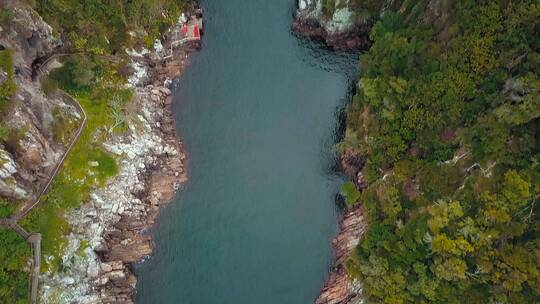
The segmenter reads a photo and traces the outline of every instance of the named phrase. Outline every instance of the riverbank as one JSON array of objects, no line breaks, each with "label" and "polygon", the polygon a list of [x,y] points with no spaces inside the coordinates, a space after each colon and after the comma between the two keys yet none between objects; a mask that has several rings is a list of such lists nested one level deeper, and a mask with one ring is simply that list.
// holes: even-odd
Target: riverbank
[{"label": "riverbank", "polygon": [[359,243],[362,236],[365,232],[367,228],[367,221],[365,217],[365,212],[363,207],[359,206],[344,211],[342,219],[339,224],[340,230],[339,234],[332,240],[332,246],[334,250],[336,260],[329,276],[317,299],[315,300],[315,304],[357,304],[362,303],[362,288],[359,280],[352,280],[347,276],[345,265],[347,259]]},{"label": "riverbank", "polygon": [[63,271],[58,273],[47,273],[42,275],[42,302],[81,303],[132,303],[134,290],[137,280],[132,270],[132,264],[138,262],[152,254],[152,239],[144,233],[152,227],[158,215],[160,207],[172,199],[176,190],[188,179],[185,170],[185,155],[175,129],[172,111],[172,96],[169,87],[174,79],[179,76],[188,62],[188,55],[200,48],[200,40],[188,41],[174,48],[171,55],[171,44],[177,40],[174,32],[170,32],[161,43],[156,43],[152,51],[146,49],[128,52],[131,60],[128,83],[134,92],[133,101],[128,105],[130,114],[126,119],[128,131],[112,136],[104,145],[105,149],[116,157],[118,164],[118,174],[107,182],[105,186],[92,192],[90,201],[67,215],[68,221],[72,227],[62,259]]},{"label": "riverbank", "polygon": [[[358,304],[363,303],[362,290],[362,284],[356,279],[351,279],[347,273],[346,264],[348,259],[356,248],[368,228],[367,214],[363,205],[359,204],[351,207],[344,206],[342,212],[342,217],[339,224],[339,233],[332,241],[332,246],[334,253],[334,261],[333,266],[325,283],[319,295],[315,301],[315,304]],[[346,175],[349,180],[353,180],[356,186],[360,189],[365,188],[365,182],[361,170],[366,162],[364,158],[349,151],[346,151],[341,154],[341,164],[340,169]]]},{"label": "riverbank", "polygon": [[[352,279],[347,275],[346,265],[347,259],[356,248],[367,229],[368,225],[364,207],[359,205],[352,207],[344,206],[339,226],[339,233],[332,241],[335,261],[326,281],[314,303],[317,304],[358,304],[363,303],[362,290],[362,284],[356,279]],[[342,12],[335,11],[331,18],[325,17],[322,11],[320,1],[313,0],[298,0],[298,9],[295,13],[292,25],[293,31],[306,38],[318,41],[335,50],[367,49],[371,44],[369,33],[373,24],[356,20],[345,7]],[[346,175],[348,179],[352,180],[359,189],[365,188],[365,182],[361,172],[366,160],[361,155],[357,155],[348,150],[341,153],[340,157],[341,161],[340,171]]]}]

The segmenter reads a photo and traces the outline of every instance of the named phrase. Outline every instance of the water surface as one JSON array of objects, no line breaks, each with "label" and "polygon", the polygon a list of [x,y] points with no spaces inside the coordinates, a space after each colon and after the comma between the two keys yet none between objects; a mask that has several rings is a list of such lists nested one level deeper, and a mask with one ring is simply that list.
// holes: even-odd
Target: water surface
[{"label": "water surface", "polygon": [[338,113],[345,103],[346,95],[354,69],[355,55],[332,53],[296,37],[289,32],[295,0],[202,0],[206,28],[202,51],[193,55],[190,64],[177,84],[175,94],[177,127],[185,145],[189,160],[189,181],[171,205],[163,209],[159,222],[152,232],[156,245],[155,254],[150,260],[137,267],[139,278],[137,303],[218,304],[311,304],[323,284],[332,261],[331,239],[337,232],[338,211],[333,203],[341,178],[331,170],[336,161],[332,151],[338,125]]}]

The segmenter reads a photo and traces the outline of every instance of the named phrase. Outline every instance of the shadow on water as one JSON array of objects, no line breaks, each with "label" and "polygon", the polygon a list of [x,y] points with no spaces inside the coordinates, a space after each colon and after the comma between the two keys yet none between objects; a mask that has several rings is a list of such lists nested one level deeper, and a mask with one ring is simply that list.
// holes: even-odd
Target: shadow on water
[{"label": "shadow on water", "polygon": [[358,70],[356,65],[351,63],[357,61],[360,54],[360,51],[335,51],[327,48],[318,42],[305,39],[293,33],[290,33],[297,39],[299,47],[306,49],[306,57],[301,60],[304,62],[328,72],[343,73],[351,83],[356,79]]},{"label": "shadow on water", "polygon": [[295,0],[205,0],[202,4],[205,11],[206,25],[203,49],[191,57],[189,66],[175,85],[175,104],[176,122],[189,158],[189,181],[171,204],[163,209],[159,221],[151,232],[156,244],[153,258],[135,267],[139,278],[136,303],[223,304],[309,304],[317,295],[332,263],[331,239],[337,232],[338,211],[333,200],[342,179],[334,170],[336,159],[333,147],[339,137],[339,115],[349,97],[346,92],[354,85],[357,53],[333,53],[315,43],[297,38],[289,31]]}]

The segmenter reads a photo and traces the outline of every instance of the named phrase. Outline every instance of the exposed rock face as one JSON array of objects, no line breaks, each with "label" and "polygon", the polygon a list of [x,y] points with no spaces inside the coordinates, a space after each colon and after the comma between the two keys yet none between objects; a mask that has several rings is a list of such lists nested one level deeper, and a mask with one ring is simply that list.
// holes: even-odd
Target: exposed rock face
[{"label": "exposed rock face", "polygon": [[[62,41],[53,35],[52,30],[31,7],[24,3],[17,1],[7,1],[3,6],[13,12],[14,18],[9,24],[0,28],[0,49],[8,49],[13,51],[14,79],[17,86],[17,90],[2,118],[2,122],[13,131],[4,145],[0,144],[0,196],[12,200],[27,200],[35,197],[38,190],[42,188],[45,182],[49,171],[53,169],[65,149],[64,145],[54,141],[54,122],[53,113],[55,109],[65,114],[69,120],[79,120],[78,110],[60,95],[50,96],[44,95],[38,82],[32,81],[32,64],[36,59],[49,54],[62,45]],[[7,77],[6,71],[0,71],[0,82],[6,81]]]},{"label": "exposed rock face", "polygon": [[365,157],[349,149],[342,153],[341,158],[341,169],[346,175],[349,179],[353,180],[359,189],[363,189],[367,186],[366,182],[363,176],[362,169],[364,166],[366,161]]},{"label": "exposed rock face", "polygon": [[326,12],[323,6],[323,0],[298,0],[298,7],[293,24],[293,30],[306,37],[322,41],[328,46],[338,50],[349,49],[362,49],[370,46],[369,33],[371,26],[370,22],[359,17],[350,7],[350,0],[336,0],[331,13]]},{"label": "exposed rock face", "polygon": [[27,78],[31,76],[32,72],[32,63],[38,58],[44,57],[50,54],[57,48],[63,45],[61,40],[53,35],[53,30],[51,26],[44,22],[37,12],[35,11],[23,1],[7,1],[5,7],[14,13],[14,19],[5,27],[0,32],[0,44],[5,48],[14,49],[14,62],[17,74]]},{"label": "exposed rock face", "polygon": [[315,304],[359,304],[363,303],[361,296],[361,283],[355,280],[353,281],[347,276],[345,268],[341,265],[338,265],[332,272],[318,298],[316,299]]},{"label": "exposed rock face", "polygon": [[[130,106],[139,114],[128,122],[130,132],[116,136],[105,144],[106,149],[119,157],[120,174],[110,180],[104,188],[93,191],[90,201],[71,213],[68,219],[73,228],[69,240],[69,245],[63,257],[64,270],[59,273],[42,275],[42,303],[132,303],[134,290],[137,280],[132,270],[132,264],[140,261],[152,254],[152,242],[150,237],[143,233],[155,223],[160,206],[169,202],[178,188],[188,179],[184,167],[185,155],[183,154],[181,144],[176,135],[171,107],[172,103],[171,90],[167,87],[172,79],[180,75],[186,63],[187,55],[201,46],[198,42],[194,42],[175,51],[174,60],[163,60],[164,55],[157,51],[128,52],[132,59],[132,75],[128,81],[135,91],[135,99]],[[79,254],[82,242],[88,242],[83,255]],[[171,48],[163,48],[163,52]]]},{"label": "exposed rock face", "polygon": [[364,216],[364,209],[361,207],[357,207],[346,211],[340,224],[340,233],[333,239],[332,243],[336,257],[336,263],[318,298],[316,299],[315,304],[357,304],[362,303],[361,291],[361,284],[356,280],[351,280],[348,276],[344,264],[347,258],[353,251],[359,243],[363,234],[367,228],[367,222]]},{"label": "exposed rock face", "polygon": [[[340,224],[340,233],[332,240],[332,244],[336,260],[333,268],[318,298],[316,299],[315,304],[358,304],[363,303],[361,282],[348,276],[345,265],[346,261],[353,252],[360,242],[368,227],[365,211],[361,204],[349,209],[345,209]],[[367,186],[362,173],[362,171],[366,161],[365,157],[350,149],[348,149],[341,154],[341,170],[350,179],[355,182],[358,189],[363,189]]]}]

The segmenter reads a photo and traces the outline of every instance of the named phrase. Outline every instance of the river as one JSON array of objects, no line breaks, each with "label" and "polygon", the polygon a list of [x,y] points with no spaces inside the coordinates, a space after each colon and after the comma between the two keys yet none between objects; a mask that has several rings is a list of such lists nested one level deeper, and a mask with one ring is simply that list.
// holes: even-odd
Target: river
[{"label": "river", "polygon": [[176,85],[174,96],[177,126],[187,152],[189,181],[171,204],[164,209],[152,233],[156,244],[154,256],[135,268],[139,279],[136,302],[147,304],[311,304],[318,293],[332,264],[331,238],[336,234],[339,212],[333,201],[342,179],[333,169],[336,162],[332,147],[337,140],[338,116],[345,103],[355,69],[356,55],[328,52],[317,45],[295,37],[290,30],[295,0],[202,0],[205,17],[205,33],[202,51],[192,55],[189,65]]}]

